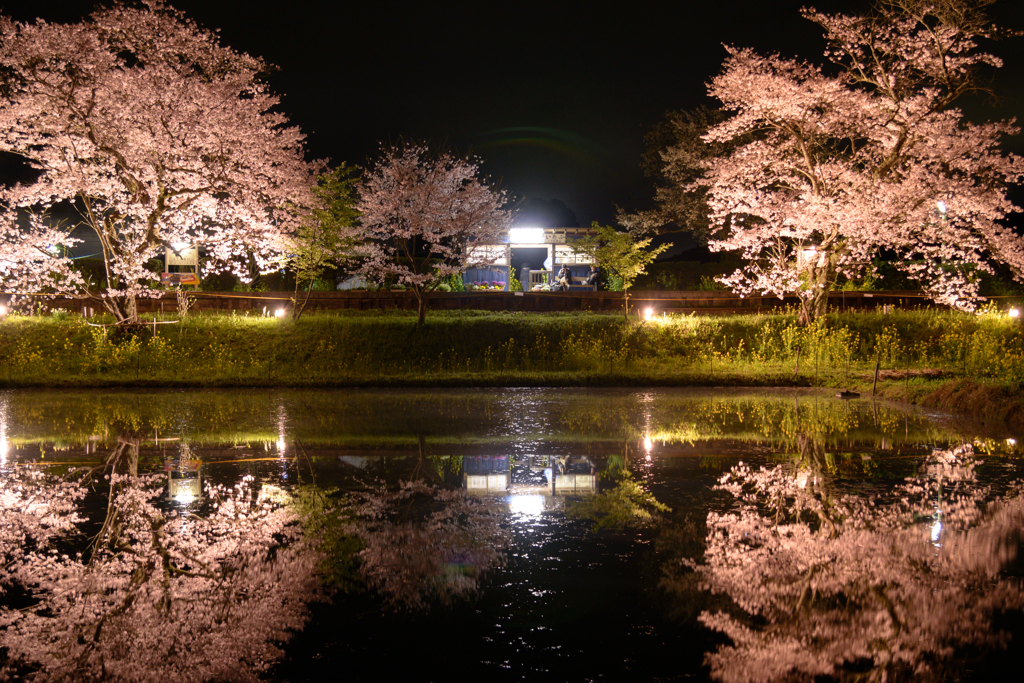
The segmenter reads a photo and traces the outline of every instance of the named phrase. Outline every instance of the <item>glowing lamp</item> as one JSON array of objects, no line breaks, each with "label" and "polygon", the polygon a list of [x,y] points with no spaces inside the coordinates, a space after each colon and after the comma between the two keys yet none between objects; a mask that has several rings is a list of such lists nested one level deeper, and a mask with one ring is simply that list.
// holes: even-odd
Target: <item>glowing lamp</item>
[{"label": "glowing lamp", "polygon": [[535,227],[514,227],[509,230],[510,243],[544,244],[544,229]]},{"label": "glowing lamp", "polygon": [[644,314],[644,319],[647,320],[651,320],[654,316],[654,309],[649,307],[645,309]]},{"label": "glowing lamp", "polygon": [[1020,316],[1020,310],[1017,308],[1011,308],[1008,312],[1008,317],[1013,318],[1019,318]]},{"label": "glowing lamp", "polygon": [[274,314],[275,318],[282,318],[284,317],[286,312],[284,308],[280,308],[276,310]]},{"label": "glowing lamp", "polygon": [[652,439],[648,436],[647,435],[644,439],[644,447],[646,451],[650,452],[653,446],[653,444]]},{"label": "glowing lamp", "polygon": [[1016,446],[1017,442],[1016,439],[1012,438],[1007,438],[1006,440],[1006,444],[1011,447]]},{"label": "glowing lamp", "polygon": [[7,315],[8,311],[7,307],[4,305],[0,305],[0,317],[4,317]]}]

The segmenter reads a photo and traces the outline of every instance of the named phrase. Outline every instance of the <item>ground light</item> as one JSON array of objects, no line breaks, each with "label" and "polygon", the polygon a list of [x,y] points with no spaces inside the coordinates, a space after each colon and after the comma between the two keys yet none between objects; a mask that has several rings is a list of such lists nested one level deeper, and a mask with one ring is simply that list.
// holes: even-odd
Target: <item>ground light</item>
[{"label": "ground light", "polygon": [[1019,318],[1020,314],[1020,310],[1017,308],[1011,308],[1008,312],[1008,317],[1013,318]]},{"label": "ground light", "polygon": [[8,312],[8,308],[4,305],[0,305],[0,318],[2,318],[6,316]]},{"label": "ground light", "polygon": [[286,312],[284,308],[281,308],[276,310],[274,314],[275,318],[282,318],[284,317]]},{"label": "ground light", "polygon": [[653,308],[647,307],[644,312],[644,316],[645,320],[649,320],[653,319],[654,315],[654,312]]}]

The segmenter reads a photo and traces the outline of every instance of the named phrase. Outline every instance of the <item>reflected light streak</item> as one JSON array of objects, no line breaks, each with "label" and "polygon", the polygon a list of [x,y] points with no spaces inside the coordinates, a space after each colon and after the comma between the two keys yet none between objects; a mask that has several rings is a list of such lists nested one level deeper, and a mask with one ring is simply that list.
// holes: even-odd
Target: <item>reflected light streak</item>
[{"label": "reflected light streak", "polygon": [[286,433],[285,428],[287,419],[287,415],[283,405],[279,405],[277,411],[277,422],[278,438],[276,443],[278,454],[283,456],[286,448]]},{"label": "reflected light streak", "polygon": [[932,526],[931,531],[931,543],[937,547],[942,546],[939,542],[941,534],[943,529],[943,525],[939,519],[936,519]]},{"label": "reflected light streak", "polygon": [[508,499],[510,510],[513,514],[534,517],[542,514],[544,506],[544,495],[510,495]]}]

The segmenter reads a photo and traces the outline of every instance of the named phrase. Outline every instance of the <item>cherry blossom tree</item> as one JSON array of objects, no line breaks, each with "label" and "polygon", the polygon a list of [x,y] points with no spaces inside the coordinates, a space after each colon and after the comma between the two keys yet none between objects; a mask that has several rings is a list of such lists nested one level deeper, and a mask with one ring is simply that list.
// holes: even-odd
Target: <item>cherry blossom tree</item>
[{"label": "cherry blossom tree", "polygon": [[493,258],[472,246],[495,244],[511,225],[510,211],[502,209],[506,202],[505,192],[494,189],[478,178],[478,162],[446,152],[433,153],[424,144],[385,148],[375,167],[366,174],[358,207],[362,215],[362,236],[367,243],[366,259],[361,272],[379,282],[390,281],[408,288],[414,293],[418,307],[418,324],[423,325],[428,304],[427,297],[446,277],[462,273],[469,267],[493,262]]},{"label": "cherry blossom tree", "polygon": [[896,254],[898,267],[920,281],[935,301],[970,311],[978,298],[978,271],[992,271],[992,263],[1006,263],[1018,278],[1024,275],[1024,243],[1000,221],[1019,209],[1007,199],[1005,188],[1023,177],[1024,161],[999,151],[1000,137],[1018,132],[1012,122],[972,123],[954,105],[963,95],[979,89],[979,71],[1002,64],[997,58],[978,49],[978,40],[999,34],[983,17],[984,2],[965,0],[931,3],[914,0],[885,0],[874,15],[862,16],[828,15],[806,9],[803,15],[824,28],[830,69],[774,55],[765,57],[748,49],[730,48],[722,73],[711,82],[710,92],[732,116],[709,130],[704,139],[713,146],[749,138],[729,154],[708,161],[705,183],[715,238],[708,243],[712,250],[739,251],[749,264],[721,281],[740,293],[797,294],[802,302],[801,321],[806,324],[825,312],[828,291],[839,276],[858,277],[881,252]]},{"label": "cherry blossom tree", "polygon": [[22,298],[29,292],[53,292],[72,293],[84,290],[86,284],[81,275],[73,269],[69,251],[79,241],[69,236],[69,231],[52,226],[38,216],[33,215],[27,216],[28,230],[15,212],[0,211],[0,283],[7,285],[17,283],[17,291],[12,293],[15,300]]},{"label": "cherry blossom tree", "polygon": [[[307,603],[318,596],[319,553],[303,541],[295,514],[255,489],[248,475],[233,487],[208,486],[205,495],[212,503],[208,514],[174,512],[160,506],[157,499],[163,494],[162,478],[138,474],[139,441],[124,436],[102,465],[69,481],[26,467],[0,477],[0,597],[0,646],[7,654],[0,666],[0,677],[33,680],[195,681],[218,680],[257,680],[280,654],[279,645],[305,623]],[[98,534],[85,538],[87,488],[102,478],[107,487],[107,503]]]},{"label": "cherry blossom tree", "polygon": [[702,614],[701,621],[732,640],[707,657],[714,677],[724,681],[775,681],[826,677],[835,680],[939,680],[957,665],[956,653],[1006,647],[1009,636],[992,621],[995,614],[1024,607],[1024,588],[999,574],[1016,558],[1018,533],[1024,520],[1024,497],[1018,489],[999,497],[976,482],[973,449],[967,445],[933,452],[917,475],[891,491],[870,497],[836,494],[834,487],[821,487],[823,474],[812,469],[779,466],[756,469],[742,463],[722,477],[717,488],[733,495],[738,510],[708,515],[706,547],[702,563],[685,561],[710,591],[728,596],[731,608]]},{"label": "cherry blossom tree", "polygon": [[[136,297],[153,294],[147,261],[180,244],[197,245],[207,254],[206,271],[230,270],[245,278],[248,261],[263,269],[278,263],[285,238],[299,222],[313,183],[311,166],[303,160],[302,134],[275,110],[279,102],[260,79],[269,67],[264,61],[222,45],[216,33],[201,28],[159,0],[152,0],[139,9],[117,4],[78,24],[20,23],[0,17],[0,63],[5,88],[0,103],[0,150],[19,155],[37,172],[36,180],[2,190],[0,202],[12,226],[19,208],[44,213],[58,204],[73,206],[81,222],[96,234],[102,249],[106,282],[101,294],[104,305],[119,321],[134,319]],[[53,290],[82,292],[82,281],[65,275],[70,263],[66,256],[21,263],[28,280],[9,270],[3,272],[5,286],[23,291],[48,278]],[[21,253],[0,239],[0,262],[21,260]],[[39,234],[40,222],[24,229],[27,235]]]}]

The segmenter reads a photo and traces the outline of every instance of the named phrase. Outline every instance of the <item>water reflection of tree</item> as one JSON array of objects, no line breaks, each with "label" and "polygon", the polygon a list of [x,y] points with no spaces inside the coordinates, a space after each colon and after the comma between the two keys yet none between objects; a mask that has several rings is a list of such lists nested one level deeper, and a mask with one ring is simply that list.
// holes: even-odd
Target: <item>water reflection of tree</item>
[{"label": "water reflection of tree", "polygon": [[994,615],[1024,607],[1024,593],[1018,583],[1000,580],[999,572],[1014,558],[1024,517],[1024,499],[1018,493],[985,504],[990,492],[975,482],[970,447],[934,452],[923,476],[911,479],[884,498],[824,497],[790,466],[755,471],[741,464],[720,480],[719,488],[730,493],[740,505],[739,512],[710,513],[704,563],[687,563],[708,589],[731,598],[732,608],[700,615],[706,625],[727,635],[733,642],[707,657],[714,676],[724,681],[768,681],[828,677],[843,680],[943,679],[955,666],[953,654],[1005,645],[1009,637],[994,626]]},{"label": "water reflection of tree", "polygon": [[472,595],[479,589],[480,578],[489,569],[504,563],[507,532],[500,526],[501,516],[495,501],[470,495],[460,489],[450,489],[438,484],[416,480],[401,482],[397,491],[383,487],[355,494],[351,500],[348,532],[361,540],[364,546],[359,553],[360,573],[367,584],[380,591],[389,604],[397,608],[424,608],[434,601],[444,603]]},{"label": "water reflection of tree", "polygon": [[649,525],[658,520],[661,513],[671,512],[671,508],[658,500],[635,475],[629,465],[629,451],[627,447],[622,456],[609,456],[601,477],[609,481],[610,486],[595,494],[567,501],[566,514],[569,518],[583,519],[594,523],[594,530],[637,528]]},{"label": "water reflection of tree", "polygon": [[[303,546],[291,513],[255,493],[251,476],[231,488],[208,486],[206,494],[213,506],[208,515],[182,514],[157,507],[163,490],[162,477],[138,475],[139,440],[122,437],[104,463],[75,481],[64,481],[27,468],[0,480],[0,498],[4,523],[0,528],[0,587],[5,603],[0,609],[0,645],[8,654],[0,675],[37,677],[48,680],[84,680],[181,681],[219,679],[254,680],[280,653],[277,645],[304,624],[306,603],[317,594],[316,555]],[[98,481],[107,483],[106,509],[97,535],[83,543],[86,519],[79,513],[88,486]]]}]

